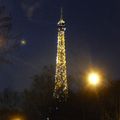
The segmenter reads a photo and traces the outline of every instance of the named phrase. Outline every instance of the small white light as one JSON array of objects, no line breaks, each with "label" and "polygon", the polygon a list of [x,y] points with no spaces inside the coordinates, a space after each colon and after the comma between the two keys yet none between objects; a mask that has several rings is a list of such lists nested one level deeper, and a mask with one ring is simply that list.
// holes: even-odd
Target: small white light
[{"label": "small white light", "polygon": [[21,40],[20,44],[21,42],[21,45],[26,45],[27,44],[26,40]]}]

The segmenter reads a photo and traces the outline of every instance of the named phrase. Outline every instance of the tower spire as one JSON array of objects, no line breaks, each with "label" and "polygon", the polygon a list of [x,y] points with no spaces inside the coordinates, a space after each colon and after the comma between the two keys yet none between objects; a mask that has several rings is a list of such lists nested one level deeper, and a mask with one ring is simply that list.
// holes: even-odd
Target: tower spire
[{"label": "tower spire", "polygon": [[58,26],[65,26],[65,22],[63,18],[63,8],[61,8],[60,20],[58,22]]},{"label": "tower spire", "polygon": [[63,8],[61,6],[61,16],[60,18],[62,21],[63,17]]}]

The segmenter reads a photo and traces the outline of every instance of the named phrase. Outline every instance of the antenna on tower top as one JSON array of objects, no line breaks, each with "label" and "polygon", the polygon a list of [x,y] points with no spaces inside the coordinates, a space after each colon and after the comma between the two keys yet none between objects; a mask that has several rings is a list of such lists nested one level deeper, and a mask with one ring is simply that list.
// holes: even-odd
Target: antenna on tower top
[{"label": "antenna on tower top", "polygon": [[63,18],[63,8],[61,6],[61,21]]},{"label": "antenna on tower top", "polygon": [[63,18],[63,9],[61,7],[61,11],[60,20],[58,21],[58,25],[63,26],[64,26],[65,22]]}]

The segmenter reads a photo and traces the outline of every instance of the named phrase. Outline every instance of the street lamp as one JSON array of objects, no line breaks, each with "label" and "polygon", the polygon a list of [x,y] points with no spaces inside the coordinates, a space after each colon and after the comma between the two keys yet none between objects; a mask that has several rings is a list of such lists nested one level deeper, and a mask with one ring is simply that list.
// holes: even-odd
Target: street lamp
[{"label": "street lamp", "polygon": [[93,86],[95,86],[99,85],[100,81],[100,75],[96,72],[92,72],[88,74],[88,83]]},{"label": "street lamp", "polygon": [[103,88],[104,84],[103,78],[104,80],[103,76],[104,77],[103,71],[102,73],[100,70],[94,69],[90,69],[90,70],[86,72],[86,83],[87,87],[95,89],[94,88],[100,89],[98,88]]},{"label": "street lamp", "polygon": [[21,118],[17,117],[19,118],[15,117],[17,118],[13,118],[12,120],[21,120]]},{"label": "street lamp", "polygon": [[15,116],[13,116],[9,119],[12,120],[26,120],[22,117],[24,116],[17,115]]}]

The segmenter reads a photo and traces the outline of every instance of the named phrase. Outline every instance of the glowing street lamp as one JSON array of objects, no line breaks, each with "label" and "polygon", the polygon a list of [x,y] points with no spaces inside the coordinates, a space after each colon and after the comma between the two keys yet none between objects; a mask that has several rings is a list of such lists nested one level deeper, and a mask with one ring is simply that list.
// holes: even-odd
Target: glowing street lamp
[{"label": "glowing street lamp", "polygon": [[101,80],[100,74],[96,72],[90,72],[87,77],[87,78],[89,85],[95,86],[95,87],[99,85],[101,81],[100,78]]},{"label": "glowing street lamp", "polygon": [[14,118],[11,120],[21,120],[21,118]]},{"label": "glowing street lamp", "polygon": [[12,120],[26,120],[22,117],[24,116],[17,115],[15,116],[13,116],[9,119]]}]

